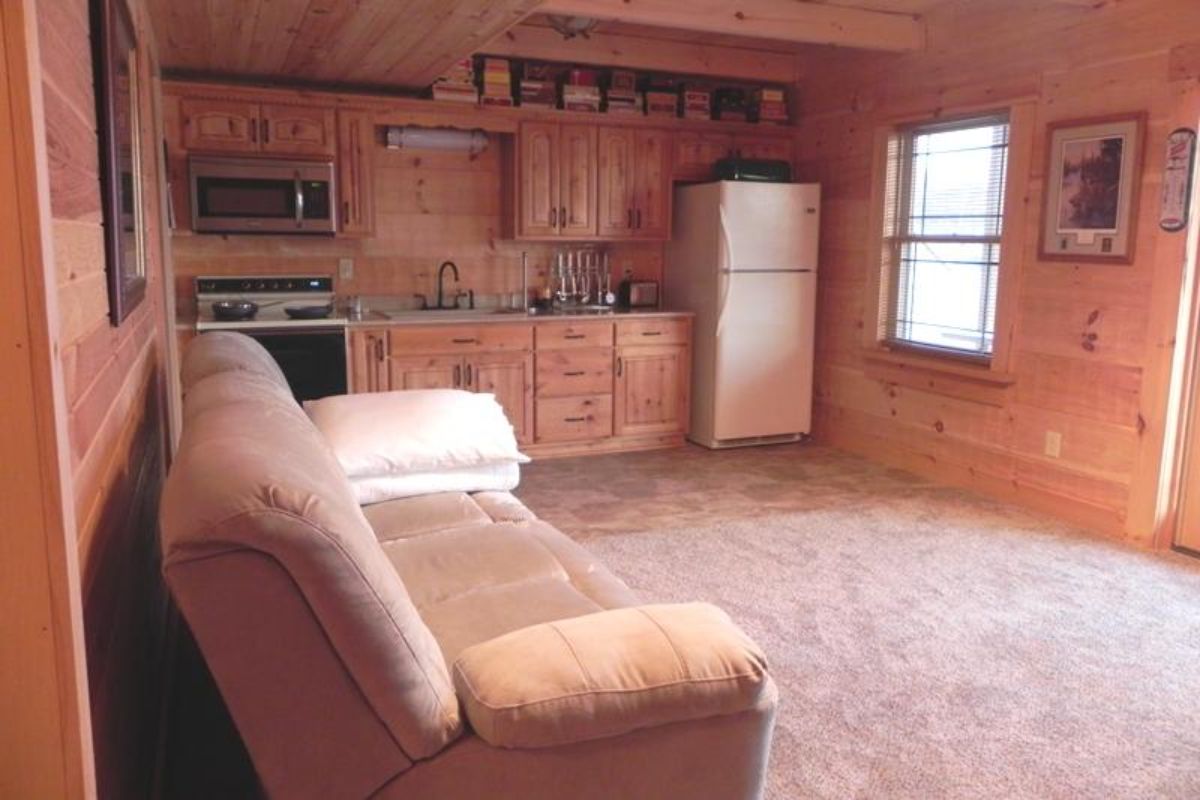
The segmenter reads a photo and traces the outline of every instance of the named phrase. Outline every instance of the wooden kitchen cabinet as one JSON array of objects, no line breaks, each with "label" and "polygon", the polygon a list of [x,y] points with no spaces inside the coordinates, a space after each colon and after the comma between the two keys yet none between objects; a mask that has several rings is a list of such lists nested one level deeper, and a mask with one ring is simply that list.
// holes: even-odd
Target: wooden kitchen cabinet
[{"label": "wooden kitchen cabinet", "polygon": [[591,125],[563,125],[560,130],[559,145],[560,171],[559,184],[560,206],[557,220],[561,235],[574,237],[595,236],[597,229],[596,196],[597,164],[597,130]]},{"label": "wooden kitchen cabinet", "polygon": [[669,239],[671,167],[669,134],[665,131],[602,126],[599,131],[599,212],[598,235],[604,238],[632,238]]},{"label": "wooden kitchen cabinet", "polygon": [[388,332],[386,328],[374,329],[351,329],[348,336],[349,348],[349,376],[348,384],[352,393],[360,393],[388,391],[391,385],[388,370]]},{"label": "wooden kitchen cabinet", "polygon": [[671,147],[670,134],[663,130],[637,130],[634,137],[634,237],[665,240],[670,238],[671,194]]},{"label": "wooden kitchen cabinet", "polygon": [[254,152],[258,150],[258,134],[259,104],[250,102],[204,98],[183,98],[180,103],[180,112],[184,149],[189,150],[241,152]]},{"label": "wooden kitchen cabinet", "polygon": [[372,156],[374,145],[374,121],[371,111],[339,110],[337,114],[337,191],[339,203],[339,232],[346,236],[369,236],[374,230],[372,168]]},{"label": "wooden kitchen cabinet", "polygon": [[686,432],[688,416],[687,385],[690,366],[687,345],[641,345],[617,347],[616,355],[616,374],[614,394],[614,433],[619,436],[663,433]]},{"label": "wooden kitchen cabinet", "polygon": [[595,126],[540,123],[522,123],[518,132],[517,196],[517,236],[521,238],[592,237],[596,235],[596,179],[597,139]]},{"label": "wooden kitchen cabinet", "polygon": [[634,225],[634,132],[627,128],[601,127],[598,134],[599,199],[598,235],[607,238],[622,238],[631,235]]},{"label": "wooden kitchen cabinet", "polygon": [[466,387],[470,391],[494,394],[513,427],[518,443],[532,442],[534,413],[533,396],[533,356],[529,353],[486,353],[466,358],[464,364]]},{"label": "wooden kitchen cabinet", "polygon": [[514,429],[518,442],[536,456],[560,455],[661,447],[680,443],[688,423],[691,331],[690,319],[676,314],[598,319],[552,319],[534,322],[467,322],[460,324],[396,325],[350,329],[350,389],[355,392],[446,388],[494,394]]},{"label": "wooden kitchen cabinet", "polygon": [[260,113],[260,134],[262,151],[267,153],[319,155],[334,155],[336,151],[335,142],[335,116],[332,109],[306,106],[263,104]]},{"label": "wooden kitchen cabinet", "polygon": [[455,356],[421,355],[392,355],[388,360],[389,387],[391,391],[425,389],[446,389],[463,388],[463,362],[461,357]]},{"label": "wooden kitchen cabinet", "polygon": [[335,135],[334,112],[327,108],[299,105],[266,104],[237,100],[203,97],[186,97],[180,100],[180,110],[184,149],[191,151],[210,151],[307,155],[335,155]]}]

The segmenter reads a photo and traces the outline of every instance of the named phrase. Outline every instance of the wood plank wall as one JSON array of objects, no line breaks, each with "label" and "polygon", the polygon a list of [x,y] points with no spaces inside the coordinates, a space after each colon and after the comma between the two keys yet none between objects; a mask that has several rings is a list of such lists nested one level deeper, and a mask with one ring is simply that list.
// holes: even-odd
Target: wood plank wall
[{"label": "wood plank wall", "polygon": [[[478,155],[441,151],[405,152],[385,149],[378,141],[373,152],[375,234],[363,239],[293,236],[225,236],[192,234],[182,219],[172,241],[177,295],[181,317],[194,310],[192,279],[199,274],[337,274],[338,258],[354,259],[354,278],[334,281],[339,294],[404,295],[419,292],[433,297],[438,266],[447,259],[459,266],[462,289],[471,288],[478,293],[519,292],[522,285],[521,252],[529,252],[531,287],[543,283],[555,245],[502,241],[502,187],[506,187],[499,136],[492,134],[486,151]],[[611,247],[615,283],[626,266],[639,278],[660,278],[664,247],[655,243],[621,244]],[[178,133],[169,136],[170,166],[175,207],[185,214],[186,161],[179,151]],[[168,130],[177,131],[178,100],[168,96],[165,107]]]},{"label": "wood plank wall", "polygon": [[[893,56],[820,49],[809,54],[801,82],[800,177],[824,184],[817,383],[817,438],[868,456],[1058,514],[1148,544],[1160,528],[1155,513],[1169,371],[1183,262],[1184,235],[1162,233],[1156,226],[1165,135],[1181,123],[1194,127],[1200,117],[1194,72],[1182,66],[1200,34],[1200,4],[1167,0],[1135,0],[1078,4],[1025,0],[996,3],[954,0],[928,14],[929,46],[927,52]],[[1023,213],[1006,224],[1023,226],[1024,245],[1010,265],[1020,273],[1011,369],[1017,379],[999,407],[898,385],[869,368],[863,358],[871,269],[877,269],[866,228],[873,212],[872,144],[878,129],[899,118],[929,117],[1008,106],[1022,100],[1035,108],[1032,167],[1013,184],[1025,188]],[[1036,258],[1048,122],[1131,111],[1148,112],[1149,128],[1139,207],[1136,259],[1128,266],[1044,262]],[[1046,430],[1063,433],[1061,458],[1042,455]]]},{"label": "wood plank wall", "polygon": [[87,0],[59,0],[38,3],[38,32],[42,63],[53,241],[61,318],[62,361],[69,410],[69,433],[74,484],[98,787],[100,797],[143,797],[149,794],[154,762],[161,634],[165,610],[165,595],[159,573],[155,506],[164,468],[165,437],[162,353],[166,334],[161,301],[162,261],[156,144],[162,135],[154,130],[152,113],[153,35],[140,1],[131,2],[141,47],[138,66],[143,157],[148,286],[145,299],[118,329],[110,326],[105,275],[97,140]]}]

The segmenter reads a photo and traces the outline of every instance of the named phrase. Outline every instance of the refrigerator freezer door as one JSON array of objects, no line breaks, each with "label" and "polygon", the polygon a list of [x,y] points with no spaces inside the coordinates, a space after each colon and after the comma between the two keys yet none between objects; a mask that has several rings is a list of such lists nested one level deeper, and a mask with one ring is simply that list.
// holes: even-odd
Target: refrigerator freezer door
[{"label": "refrigerator freezer door", "polygon": [[716,337],[711,440],[719,441],[804,433],[811,431],[813,346],[816,291],[816,274],[811,272],[744,272],[722,274],[722,305],[719,311]]},{"label": "refrigerator freezer door", "polygon": [[820,209],[820,186],[816,184],[770,184],[739,182],[722,182],[720,186],[721,252],[721,267],[734,270],[753,269],[817,269]]}]

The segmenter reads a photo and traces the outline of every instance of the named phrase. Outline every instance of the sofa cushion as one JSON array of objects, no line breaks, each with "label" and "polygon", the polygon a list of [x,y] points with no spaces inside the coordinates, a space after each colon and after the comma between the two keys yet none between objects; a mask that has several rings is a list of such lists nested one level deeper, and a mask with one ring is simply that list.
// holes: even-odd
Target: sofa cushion
[{"label": "sofa cushion", "polygon": [[450,528],[485,524],[493,520],[471,495],[461,492],[448,492],[393,500],[364,507],[363,511],[377,538],[383,542],[416,536]]},{"label": "sofa cushion", "polygon": [[[410,758],[430,757],[461,732],[457,701],[441,651],[384,554],[353,496],[347,480],[327,446],[298,405],[283,403],[268,392],[240,397],[234,386],[246,385],[245,373],[234,370],[206,377],[204,391],[230,398],[189,414],[178,452],[164,491],[161,516],[164,572],[172,585],[174,565],[243,550],[258,551],[280,563],[292,579],[367,702]],[[208,346],[224,350],[226,342],[204,335],[189,350],[189,362],[198,351],[204,359]],[[237,679],[214,670],[219,681]],[[183,593],[197,603],[198,593]]]},{"label": "sofa cushion", "polygon": [[618,609],[525,628],[463,650],[453,665],[455,685],[475,733],[497,747],[548,747],[619,735],[641,728],[752,710],[771,686],[762,652],[720,609],[703,602]]},{"label": "sofa cushion", "polygon": [[549,578],[565,582],[569,578],[560,563],[529,531],[527,525],[490,522],[484,525],[449,529],[412,538],[394,540],[382,543],[383,550],[404,582],[417,608],[421,609],[483,588]]}]

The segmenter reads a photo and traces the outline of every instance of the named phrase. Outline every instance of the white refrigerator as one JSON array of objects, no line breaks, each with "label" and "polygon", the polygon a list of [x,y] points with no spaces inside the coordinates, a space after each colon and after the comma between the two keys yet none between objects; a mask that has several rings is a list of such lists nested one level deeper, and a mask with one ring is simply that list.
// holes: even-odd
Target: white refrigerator
[{"label": "white refrigerator", "polygon": [[664,294],[668,307],[695,311],[690,439],[711,449],[797,440],[811,431],[820,187],[816,184],[782,184],[724,181],[677,188],[674,195],[673,237],[667,248]]}]

